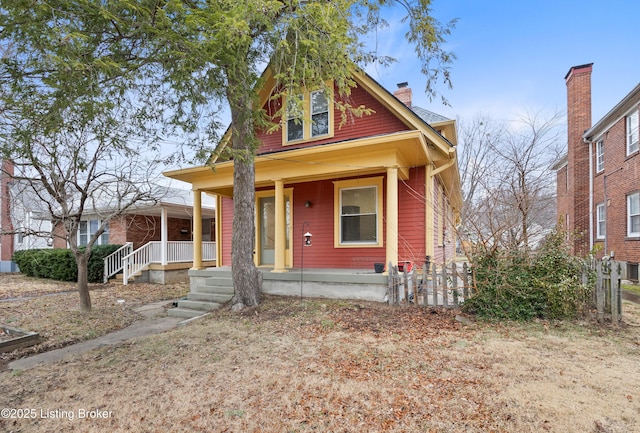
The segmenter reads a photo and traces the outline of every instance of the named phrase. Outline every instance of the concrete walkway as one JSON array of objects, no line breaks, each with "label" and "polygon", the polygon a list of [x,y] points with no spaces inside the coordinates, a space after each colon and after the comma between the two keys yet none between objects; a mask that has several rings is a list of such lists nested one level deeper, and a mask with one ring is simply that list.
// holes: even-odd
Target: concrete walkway
[{"label": "concrete walkway", "polygon": [[169,301],[161,301],[141,307],[135,310],[145,316],[145,319],[136,322],[125,328],[105,335],[92,340],[85,341],[58,349],[23,358],[10,362],[7,367],[11,370],[26,370],[41,365],[45,365],[60,361],[69,355],[80,354],[100,347],[120,344],[125,341],[149,335],[160,333],[188,323],[197,318],[185,320],[177,317],[170,317],[165,314],[164,307]]}]

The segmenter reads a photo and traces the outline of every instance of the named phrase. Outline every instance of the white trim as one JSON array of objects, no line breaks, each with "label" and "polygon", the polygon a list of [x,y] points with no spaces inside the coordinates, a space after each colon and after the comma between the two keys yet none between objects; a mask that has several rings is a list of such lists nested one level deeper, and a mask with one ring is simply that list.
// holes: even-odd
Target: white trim
[{"label": "white trim", "polygon": [[[636,217],[640,218],[640,192],[636,192],[627,195],[627,209],[626,213],[627,217],[627,237],[640,237],[640,229],[637,231],[631,231],[632,222],[630,218]],[[635,198],[636,204],[636,212],[633,214],[631,214],[631,200]]]}]

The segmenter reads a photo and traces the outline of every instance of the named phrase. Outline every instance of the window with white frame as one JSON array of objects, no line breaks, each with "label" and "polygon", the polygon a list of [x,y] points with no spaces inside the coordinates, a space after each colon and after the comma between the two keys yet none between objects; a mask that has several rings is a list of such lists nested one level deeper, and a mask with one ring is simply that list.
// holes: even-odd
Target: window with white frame
[{"label": "window with white frame", "polygon": [[348,247],[352,246],[361,247],[382,246],[381,216],[382,212],[382,178],[365,179],[335,182],[335,203],[336,207],[335,230],[335,246],[340,247]]},{"label": "window with white frame", "polygon": [[[100,220],[88,220],[80,221],[78,232],[78,246],[85,246],[88,244],[89,240],[98,230],[100,226],[101,222]],[[96,245],[107,245],[109,242],[109,226],[107,222],[104,231],[96,241]]]},{"label": "window with white frame", "polygon": [[630,237],[640,237],[640,192],[636,192],[627,196],[627,235]]},{"label": "window with white frame", "polygon": [[601,140],[596,143],[596,168],[597,172],[600,172],[604,170],[604,142],[605,141]]},{"label": "window with white frame", "polygon": [[639,146],[638,115],[638,111],[636,110],[628,116],[626,118],[627,155],[629,155],[637,151],[638,151]]},{"label": "window with white frame", "polygon": [[333,111],[330,109],[331,105],[331,99],[325,90],[318,90],[287,98],[287,104],[285,130],[283,138],[285,144],[331,136],[333,128]]},{"label": "window with white frame", "polygon": [[604,203],[599,203],[596,208],[596,215],[597,219],[596,226],[596,237],[599,239],[604,239],[606,235],[606,209]]}]

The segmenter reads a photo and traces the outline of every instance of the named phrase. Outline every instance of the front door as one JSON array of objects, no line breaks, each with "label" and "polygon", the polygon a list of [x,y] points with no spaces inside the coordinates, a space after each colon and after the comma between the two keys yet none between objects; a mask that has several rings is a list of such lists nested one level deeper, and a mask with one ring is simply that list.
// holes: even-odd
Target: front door
[{"label": "front door", "polygon": [[[263,196],[258,198],[259,232],[258,234],[259,250],[258,264],[266,266],[274,264],[275,254],[275,196]],[[286,244],[285,265],[290,266],[289,254],[290,224],[290,198],[287,194],[285,198],[285,212],[286,230],[285,228]]]}]

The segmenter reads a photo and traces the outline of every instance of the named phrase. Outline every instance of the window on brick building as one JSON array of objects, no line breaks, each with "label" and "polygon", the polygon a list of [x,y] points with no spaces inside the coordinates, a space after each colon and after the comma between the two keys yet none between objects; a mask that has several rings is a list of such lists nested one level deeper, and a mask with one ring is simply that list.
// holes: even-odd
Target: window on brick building
[{"label": "window on brick building", "polygon": [[[85,246],[88,244],[89,240],[98,230],[100,226],[101,222],[100,220],[90,220],[86,221],[80,221],[78,232],[78,246]],[[101,235],[96,241],[96,245],[107,245],[109,242],[109,226],[107,223],[104,231]]]},{"label": "window on brick building", "polygon": [[637,151],[638,151],[639,145],[638,117],[638,113],[639,112],[635,111],[626,117],[626,126],[627,148],[627,155],[629,155]]},{"label": "window on brick building", "polygon": [[598,239],[604,239],[606,235],[606,211],[604,202],[597,205],[596,210],[597,223],[596,226],[596,235]]},{"label": "window on brick building", "polygon": [[636,192],[627,196],[627,235],[630,237],[640,237],[640,192]]},{"label": "window on brick building", "polygon": [[596,162],[596,166],[597,172],[600,172],[604,170],[604,142],[605,141],[601,140],[596,143],[596,155],[597,159]]}]

